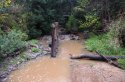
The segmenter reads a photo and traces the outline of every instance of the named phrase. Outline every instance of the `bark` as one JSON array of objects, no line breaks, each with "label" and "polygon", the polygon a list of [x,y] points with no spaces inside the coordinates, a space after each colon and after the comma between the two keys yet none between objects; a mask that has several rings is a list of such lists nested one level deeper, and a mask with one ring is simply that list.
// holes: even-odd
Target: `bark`
[{"label": "bark", "polygon": [[76,57],[71,56],[71,59],[88,59],[93,60],[104,61],[110,64],[111,65],[112,65],[121,69],[124,69],[115,61],[118,59],[125,59],[125,56],[106,56],[99,54],[93,55],[95,54],[84,54],[86,55],[74,56]]},{"label": "bark", "polygon": [[[71,59],[90,59],[90,60],[100,60],[100,61],[107,61],[106,59],[108,59],[108,60],[113,60],[113,61],[116,61],[117,59],[125,59],[125,56],[105,56],[105,58],[99,55],[95,55],[95,54],[84,54],[85,55],[75,56],[73,57],[73,56],[71,56]],[[107,58],[105,59],[105,58]]]},{"label": "bark", "polygon": [[56,22],[52,24],[52,44],[51,51],[52,49],[51,53],[51,57],[56,57],[56,56],[58,49],[58,30],[59,26],[58,22]]}]

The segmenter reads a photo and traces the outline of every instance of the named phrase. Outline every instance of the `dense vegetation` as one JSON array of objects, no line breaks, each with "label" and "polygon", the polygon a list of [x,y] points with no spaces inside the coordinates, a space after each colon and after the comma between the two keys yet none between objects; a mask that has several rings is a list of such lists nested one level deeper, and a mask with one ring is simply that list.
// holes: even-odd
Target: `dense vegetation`
[{"label": "dense vegetation", "polygon": [[[91,51],[97,51],[102,54],[109,55],[124,55],[125,53],[125,32],[124,34],[125,28],[124,12],[125,6],[125,1],[123,0],[1,0],[0,3],[0,58],[9,55],[9,53],[13,52],[18,49],[24,48],[26,45],[26,40],[27,40],[39,37],[46,34],[50,34],[51,32],[51,23],[54,22],[58,21],[62,27],[64,27],[68,33],[76,33],[78,32],[87,33],[89,37],[85,42],[86,46],[87,49]],[[35,49],[32,51],[36,51]]]}]

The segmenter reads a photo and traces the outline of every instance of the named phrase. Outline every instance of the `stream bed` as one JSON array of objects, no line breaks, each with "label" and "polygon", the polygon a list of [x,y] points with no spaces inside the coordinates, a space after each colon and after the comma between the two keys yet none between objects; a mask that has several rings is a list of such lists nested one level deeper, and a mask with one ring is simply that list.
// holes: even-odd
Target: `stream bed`
[{"label": "stream bed", "polygon": [[102,62],[87,60],[71,60],[70,57],[71,55],[75,55],[76,56],[81,54],[82,53],[91,53],[86,50],[85,50],[81,40],[67,40],[65,41],[60,41],[59,48],[59,50],[58,54],[56,58],[51,58],[49,55],[47,56],[40,57],[27,63],[23,65],[17,70],[12,72],[9,76],[7,82],[125,82],[125,71],[110,65],[106,63]]}]

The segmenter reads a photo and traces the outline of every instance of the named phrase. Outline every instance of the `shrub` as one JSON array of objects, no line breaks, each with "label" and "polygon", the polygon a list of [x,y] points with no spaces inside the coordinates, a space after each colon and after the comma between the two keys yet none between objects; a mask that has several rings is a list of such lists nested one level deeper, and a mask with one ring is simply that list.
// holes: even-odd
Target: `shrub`
[{"label": "shrub", "polygon": [[72,15],[69,17],[69,19],[66,25],[67,29],[67,31],[73,32],[71,31],[75,32],[78,31],[78,22],[76,18]]},{"label": "shrub", "polygon": [[39,30],[35,28],[31,27],[30,29],[29,27],[29,31],[28,34],[30,39],[40,37],[42,35],[42,31]]},{"label": "shrub", "polygon": [[10,32],[2,34],[1,36],[0,34],[0,57],[8,56],[6,55],[8,54],[15,51],[16,49],[20,49],[26,46],[25,41],[26,37],[27,38],[26,34],[25,34],[18,30],[11,30]]},{"label": "shrub", "polygon": [[86,21],[81,23],[79,27],[80,28],[85,30],[92,31],[90,32],[97,30],[101,25],[100,21],[99,23],[99,18],[95,16],[90,15],[86,15],[85,17]]},{"label": "shrub", "polygon": [[125,35],[124,30],[125,32],[125,20],[122,18],[120,18],[114,21],[112,21],[112,23],[107,27],[109,30],[108,35],[111,42],[110,41],[111,44],[116,46],[117,47],[123,47],[124,45],[124,41]]}]

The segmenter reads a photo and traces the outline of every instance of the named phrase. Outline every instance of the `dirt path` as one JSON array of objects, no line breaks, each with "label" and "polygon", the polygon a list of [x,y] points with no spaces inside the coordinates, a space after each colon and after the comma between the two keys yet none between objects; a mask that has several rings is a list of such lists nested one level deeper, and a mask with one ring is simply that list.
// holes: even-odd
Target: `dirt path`
[{"label": "dirt path", "polygon": [[20,69],[13,72],[11,74],[9,77],[7,82],[125,82],[125,72],[122,70],[115,67],[114,67],[102,62],[91,61],[87,60],[71,60],[69,54],[78,55],[81,53],[90,53],[84,49],[82,43],[79,41],[73,41],[69,40],[71,41],[64,41],[60,42],[60,44],[58,56],[57,58],[53,59],[48,56],[47,56],[40,58],[37,59],[33,61],[28,62],[27,64],[20,67]]}]

